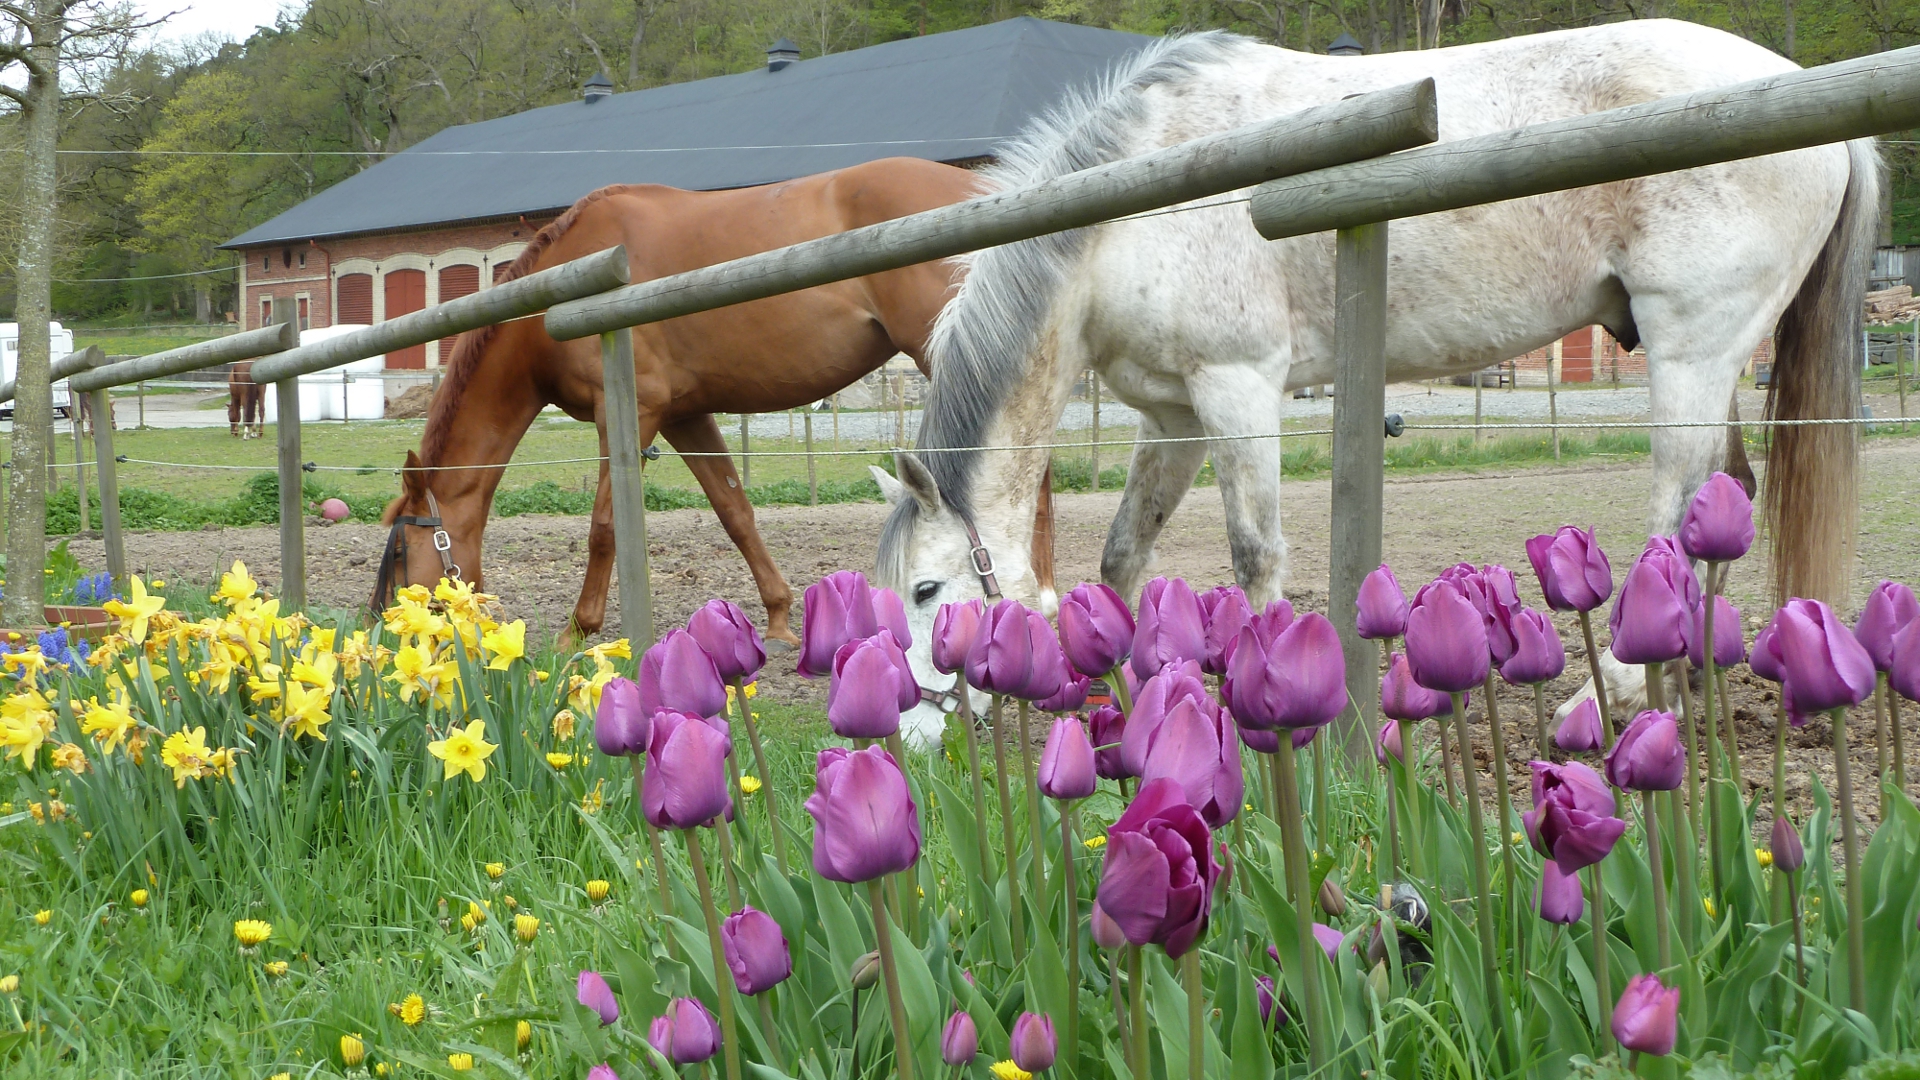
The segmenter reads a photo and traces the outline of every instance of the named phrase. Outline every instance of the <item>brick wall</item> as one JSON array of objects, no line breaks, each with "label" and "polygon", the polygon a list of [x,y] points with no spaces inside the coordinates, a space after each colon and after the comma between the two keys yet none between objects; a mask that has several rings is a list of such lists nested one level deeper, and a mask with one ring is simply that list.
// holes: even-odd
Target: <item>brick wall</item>
[{"label": "brick wall", "polygon": [[[1628,352],[1603,328],[1594,327],[1575,331],[1561,340],[1561,384],[1609,384],[1614,383],[1645,384],[1647,380],[1647,362],[1644,347]],[[1546,386],[1553,353],[1551,346],[1521,355],[1503,365],[1512,371],[1517,385]],[[1770,362],[1773,354],[1773,341],[1770,335],[1761,341],[1745,370],[1751,374],[1754,362]]]},{"label": "brick wall", "polygon": [[[371,321],[383,321],[386,314],[386,275],[394,271],[424,272],[427,305],[440,302],[440,271],[450,268],[448,298],[469,290],[476,279],[482,288],[493,285],[500,267],[510,263],[531,236],[553,216],[463,225],[439,229],[386,233],[320,241],[270,245],[242,249],[241,326],[246,330],[282,320],[290,306],[299,306],[303,328],[334,326],[339,305],[339,281],[343,276],[365,275],[371,285]],[[424,363],[437,367],[450,344],[429,343],[424,350]]]}]

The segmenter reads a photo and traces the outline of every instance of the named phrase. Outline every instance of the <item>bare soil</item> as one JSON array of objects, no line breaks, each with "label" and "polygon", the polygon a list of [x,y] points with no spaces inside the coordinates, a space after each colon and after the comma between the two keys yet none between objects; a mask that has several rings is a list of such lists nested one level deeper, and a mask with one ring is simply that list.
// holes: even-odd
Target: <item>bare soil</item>
[{"label": "bare soil", "polygon": [[[1503,562],[1517,570],[1524,596],[1539,602],[1522,546],[1526,538],[1564,523],[1595,526],[1619,576],[1643,541],[1651,467],[1644,458],[1609,464],[1389,478],[1386,487],[1385,556],[1409,590],[1457,561]],[[525,516],[494,520],[488,529],[486,586],[510,611],[549,635],[563,626],[577,596],[586,558],[585,518]],[[762,615],[752,579],[715,518],[702,509],[649,514],[648,523],[657,624],[671,627],[712,596],[725,596]],[[1888,439],[1866,448],[1856,600],[1881,577],[1920,582],[1920,551],[1913,497],[1920,442]],[[763,508],[756,516],[769,548],[797,594],[827,571],[871,567],[885,507],[877,504]],[[269,588],[279,579],[277,531],[266,527],[128,535],[128,558],[134,571],[182,582],[211,582],[223,566],[240,557]],[[314,521],[307,531],[309,595],[317,603],[353,609],[365,605],[387,530],[355,522],[324,526]],[[1206,587],[1233,580],[1218,490],[1200,487],[1191,493],[1160,539],[1155,570]],[[1292,560],[1289,595],[1297,607],[1325,610],[1330,486],[1326,479],[1285,483],[1284,498]],[[1057,573],[1062,584],[1097,579],[1100,552],[1120,495],[1107,493],[1058,496]],[[1770,787],[1775,691],[1741,667],[1729,674],[1748,793]],[[1787,797],[1799,813],[1808,809],[1811,776],[1835,790],[1830,725],[1821,718],[1788,734]],[[1498,699],[1514,786],[1526,790],[1526,761],[1537,756],[1531,691],[1505,688]],[[1860,813],[1869,825],[1878,820],[1873,709],[1854,710],[1848,732]],[[1748,640],[1759,625],[1767,588],[1764,540],[1732,574],[1727,591],[1744,613]],[[796,677],[791,654],[770,661],[760,689],[775,699],[825,709],[825,682]],[[1588,674],[1577,622],[1557,620],[1569,654],[1567,672],[1546,691],[1549,710],[1577,692]],[[1920,705],[1902,710],[1908,761],[1920,761]],[[88,566],[104,560],[98,540],[81,539],[72,550]],[[1483,772],[1492,762],[1476,706],[1477,752]],[[619,634],[617,595],[609,606],[607,637]],[[1909,768],[1909,795],[1920,792],[1920,768]]]}]

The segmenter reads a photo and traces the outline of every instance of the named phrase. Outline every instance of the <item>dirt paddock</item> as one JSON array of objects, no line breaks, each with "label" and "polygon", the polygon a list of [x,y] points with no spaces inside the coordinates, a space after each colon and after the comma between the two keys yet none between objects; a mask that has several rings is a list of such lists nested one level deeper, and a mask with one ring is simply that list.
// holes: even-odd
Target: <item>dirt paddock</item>
[{"label": "dirt paddock", "polygon": [[[1524,539],[1564,523],[1596,526],[1618,579],[1643,541],[1651,468],[1644,458],[1620,464],[1389,478],[1386,489],[1385,556],[1409,591],[1457,561],[1503,562],[1517,572],[1525,599],[1540,602],[1524,553]],[[493,521],[487,535],[485,583],[511,613],[549,635],[562,626],[574,603],[585,565],[586,519],[525,515]],[[756,616],[763,613],[747,569],[710,512],[689,510],[648,515],[657,625],[669,628],[713,596],[730,597]],[[1864,454],[1862,529],[1857,561],[1856,600],[1881,577],[1920,582],[1920,538],[1916,537],[1913,493],[1920,441],[1891,440],[1870,444]],[[885,508],[877,503],[761,509],[757,520],[774,557],[798,594],[821,574],[844,568],[870,569]],[[134,571],[184,584],[208,582],[237,557],[270,589],[279,582],[277,530],[262,527],[128,535],[128,560]],[[348,523],[307,529],[309,596],[317,603],[353,609],[366,603],[386,529]],[[1156,572],[1185,577],[1199,589],[1232,580],[1218,488],[1196,488],[1169,522],[1158,547]],[[1291,556],[1289,597],[1300,608],[1325,609],[1330,485],[1325,479],[1285,483],[1283,503]],[[1119,493],[1059,496],[1056,557],[1061,588],[1097,577],[1101,550]],[[1741,668],[1731,674],[1733,700],[1748,788],[1770,784],[1774,691]],[[1805,809],[1815,774],[1833,791],[1830,725],[1820,719],[1789,733],[1788,797]],[[1536,756],[1531,693],[1508,689],[1499,700],[1516,784],[1525,790],[1525,761]],[[1878,819],[1872,711],[1862,707],[1848,726],[1861,812],[1870,823]],[[1728,591],[1743,612],[1749,643],[1767,592],[1764,540],[1732,574]],[[825,706],[826,681],[800,679],[789,655],[771,661],[760,688],[777,699]],[[1569,649],[1568,673],[1548,688],[1549,708],[1577,692],[1587,670],[1576,622],[1560,617],[1559,630]],[[1903,709],[1909,762],[1920,760],[1920,705]],[[72,549],[86,566],[102,565],[99,540],[80,539]],[[606,637],[619,633],[617,597],[610,605]],[[1909,794],[1919,791],[1920,768],[1910,766]],[[1483,740],[1477,739],[1483,769],[1492,767]]]}]

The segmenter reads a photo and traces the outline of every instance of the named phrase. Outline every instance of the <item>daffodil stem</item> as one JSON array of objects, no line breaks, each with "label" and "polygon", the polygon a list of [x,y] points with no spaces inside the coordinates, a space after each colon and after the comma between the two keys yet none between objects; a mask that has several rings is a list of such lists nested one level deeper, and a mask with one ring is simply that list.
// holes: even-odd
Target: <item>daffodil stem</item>
[{"label": "daffodil stem", "polygon": [[1005,863],[1005,878],[1008,886],[1009,904],[1008,916],[1016,964],[1024,960],[1026,953],[1020,885],[1017,866],[1012,803],[1008,779],[1003,695],[995,694],[992,699],[991,723],[993,728],[997,792],[1001,815],[1001,825]]},{"label": "daffodil stem", "polygon": [[898,1080],[912,1080],[913,1072],[912,1049],[907,1019],[895,962],[891,923],[887,916],[880,879],[876,878],[868,881],[869,901],[875,923],[877,945],[880,956],[895,1044],[895,1060]]},{"label": "daffodil stem", "polygon": [[1293,900],[1297,934],[1298,988],[1309,1034],[1309,1059],[1312,1071],[1317,1074],[1328,1065],[1332,1045],[1320,1001],[1319,970],[1315,953],[1321,948],[1312,932],[1313,923],[1310,878],[1297,775],[1296,752],[1288,734],[1282,733],[1276,758],[1280,779],[1284,868]]},{"label": "daffodil stem", "polygon": [[[657,829],[645,820],[643,810],[641,827],[647,833],[660,899],[660,909],[663,916],[671,917],[673,913],[671,893],[668,883],[664,848]],[[643,757],[634,755],[629,758],[634,779],[636,807],[642,804]]]},{"label": "daffodil stem", "polygon": [[1205,989],[1202,979],[1199,950],[1196,941],[1180,959],[1186,987],[1188,1011],[1188,1080],[1205,1080]]},{"label": "daffodil stem", "polygon": [[789,872],[784,834],[779,823],[774,778],[768,766],[761,738],[749,707],[741,678],[736,677],[731,681],[735,692],[733,698],[746,730],[764,795],[764,802],[777,863],[783,876]]},{"label": "daffodil stem", "polygon": [[[1505,923],[1512,935],[1516,968],[1516,981],[1525,978],[1519,950],[1524,934],[1519,921],[1521,917],[1516,901],[1517,872],[1514,858],[1512,838],[1515,832],[1508,773],[1509,763],[1504,736],[1504,727],[1497,712],[1495,672],[1490,667],[1483,684],[1484,709],[1489,728],[1493,754],[1493,770],[1499,807],[1498,836],[1502,858],[1504,885],[1502,892]],[[1462,755],[1470,763],[1470,755]]]},{"label": "daffodil stem", "polygon": [[978,849],[980,882],[986,896],[991,898],[993,891],[988,876],[991,864],[991,852],[985,820],[987,804],[980,761],[978,733],[969,691],[962,674],[956,674],[956,688],[960,697],[973,798],[971,811],[975,818],[975,833]]},{"label": "daffodil stem", "polygon": [[1078,999],[1080,978],[1079,955],[1079,921],[1072,802],[1065,800],[1058,800],[1062,849],[1059,880],[1062,899],[1067,973],[1067,990],[1065,1054],[1076,1076],[1079,1020]]},{"label": "daffodil stem", "polygon": [[1613,1003],[1610,986],[1608,946],[1609,931],[1603,867],[1600,861],[1590,866],[1591,924],[1593,955],[1592,970],[1600,1013],[1598,1034],[1601,1049],[1605,1050],[1612,1043],[1610,1016]]},{"label": "daffodil stem", "polygon": [[1647,852],[1651,876],[1658,964],[1663,973],[1671,964],[1670,919],[1660,837],[1660,825],[1655,807],[1655,792],[1642,791],[1643,822],[1645,827]]},{"label": "daffodil stem", "polygon": [[1858,859],[1858,841],[1853,797],[1850,756],[1848,751],[1845,707],[1839,707],[1831,711],[1836,774],[1839,789],[1843,856],[1846,870],[1845,899],[1847,910],[1846,942],[1850,1005],[1856,1011],[1865,1012],[1863,901]]},{"label": "daffodil stem", "polygon": [[1506,1004],[1495,946],[1497,924],[1491,898],[1490,873],[1483,811],[1479,797],[1477,771],[1474,767],[1470,731],[1466,715],[1464,693],[1454,692],[1451,697],[1462,762],[1462,793],[1471,832],[1476,910],[1477,933],[1488,1007],[1494,1029],[1502,1033],[1503,1046],[1513,1027]]},{"label": "daffodil stem", "polygon": [[1026,798],[1026,807],[1031,837],[1031,863],[1034,880],[1034,903],[1036,911],[1043,912],[1048,911],[1044,830],[1042,800],[1034,775],[1031,750],[1032,744],[1029,725],[1030,703],[1022,698],[1018,706],[1019,755]]},{"label": "daffodil stem", "polygon": [[1602,752],[1611,750],[1613,740],[1613,732],[1604,676],[1601,671],[1599,655],[1592,630],[1590,612],[1582,611],[1577,614],[1583,637],[1584,648],[1589,664],[1595,699],[1601,722],[1603,737]]},{"label": "daffodil stem", "polygon": [[713,891],[697,831],[688,829],[686,838],[690,864],[698,887],[710,945],[713,983],[718,1001],[728,1080],[741,1080],[732,975],[725,957],[720,931],[720,922],[713,898]]}]

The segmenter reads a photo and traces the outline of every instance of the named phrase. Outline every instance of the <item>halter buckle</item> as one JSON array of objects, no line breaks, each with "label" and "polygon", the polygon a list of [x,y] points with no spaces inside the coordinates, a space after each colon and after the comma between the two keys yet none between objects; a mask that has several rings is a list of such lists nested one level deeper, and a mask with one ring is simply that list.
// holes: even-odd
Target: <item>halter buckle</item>
[{"label": "halter buckle", "polygon": [[975,572],[978,576],[985,578],[995,574],[995,569],[991,555],[988,549],[982,543],[977,543],[969,550]]},{"label": "halter buckle", "polygon": [[435,529],[432,538],[433,546],[436,551],[444,553],[450,551],[451,547],[450,535],[443,529]]}]

